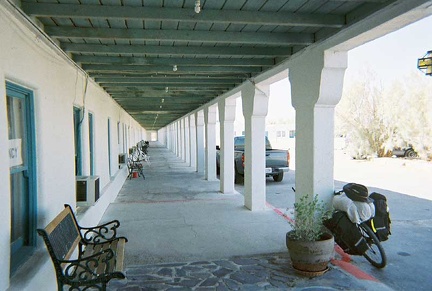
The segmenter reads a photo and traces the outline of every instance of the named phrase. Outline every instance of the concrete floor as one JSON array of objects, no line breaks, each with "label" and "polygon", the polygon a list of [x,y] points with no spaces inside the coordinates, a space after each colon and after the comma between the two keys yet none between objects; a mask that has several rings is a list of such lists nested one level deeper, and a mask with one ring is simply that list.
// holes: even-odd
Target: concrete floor
[{"label": "concrete floor", "polygon": [[[125,260],[127,280],[113,281],[110,285],[111,290],[167,290],[179,288],[186,290],[199,290],[204,289],[217,290],[262,290],[266,289],[305,290],[312,288],[331,290],[384,290],[389,288],[378,281],[360,279],[347,272],[336,264],[331,264],[329,271],[320,277],[311,279],[297,275],[290,265],[285,244],[285,233],[290,230],[289,224],[274,211],[289,207],[293,200],[293,193],[286,193],[285,188],[293,182],[293,177],[287,176],[281,184],[268,180],[268,201],[272,200],[276,206],[263,211],[251,212],[243,206],[243,186],[237,185],[240,194],[227,195],[219,193],[219,181],[206,181],[203,174],[198,174],[166,148],[151,144],[149,151],[151,165],[144,163],[145,180],[140,177],[126,181],[116,200],[109,206],[101,222],[117,219],[121,222],[119,234],[126,236],[129,240],[126,246]],[[255,262],[253,266],[244,266],[235,262],[262,261],[263,255],[267,262],[264,266]],[[191,278],[191,265],[201,279]],[[228,270],[217,262],[235,266]],[[277,281],[273,272],[274,268],[278,269]],[[228,285],[235,277],[236,285]],[[275,187],[285,187],[274,192]],[[277,266],[267,263],[277,261]],[[207,268],[216,268],[210,273]],[[261,280],[252,279],[257,275]],[[336,253],[336,260],[340,259]]]}]

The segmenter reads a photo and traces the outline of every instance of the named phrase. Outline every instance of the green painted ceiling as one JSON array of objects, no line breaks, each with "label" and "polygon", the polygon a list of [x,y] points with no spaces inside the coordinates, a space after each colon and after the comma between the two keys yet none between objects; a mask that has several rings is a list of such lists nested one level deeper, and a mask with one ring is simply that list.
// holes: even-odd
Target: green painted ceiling
[{"label": "green painted ceiling", "polygon": [[156,130],[164,126],[239,85],[249,78],[259,75],[307,46],[324,39],[342,30],[352,23],[396,1],[367,0],[200,0],[201,13],[194,12],[195,0],[21,0],[21,9],[38,22],[43,29],[78,64],[147,130]]}]

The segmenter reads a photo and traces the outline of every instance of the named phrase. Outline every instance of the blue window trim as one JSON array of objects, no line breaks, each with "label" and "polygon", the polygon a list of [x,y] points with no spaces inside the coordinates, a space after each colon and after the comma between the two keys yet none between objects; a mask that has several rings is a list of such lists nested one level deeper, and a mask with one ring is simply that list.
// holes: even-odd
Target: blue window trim
[{"label": "blue window trim", "polygon": [[110,178],[112,176],[111,167],[111,121],[109,117],[107,123],[108,142],[108,160],[109,170],[109,174]]},{"label": "blue window trim", "polygon": [[89,141],[90,161],[90,175],[95,175],[95,154],[94,149],[95,151],[94,144],[94,116],[92,112],[88,112],[89,135]]},{"label": "blue window trim", "polygon": [[[34,96],[33,91],[10,82],[6,81],[6,95],[11,97],[24,99],[26,107],[26,116],[27,138],[27,159],[28,171],[29,203],[29,218],[28,222],[29,226],[29,246],[35,249],[37,242],[37,236],[36,232],[37,224],[37,199],[38,195],[37,190],[37,174],[36,151],[36,136],[34,104]],[[11,273],[13,273],[16,266],[12,266]]]}]

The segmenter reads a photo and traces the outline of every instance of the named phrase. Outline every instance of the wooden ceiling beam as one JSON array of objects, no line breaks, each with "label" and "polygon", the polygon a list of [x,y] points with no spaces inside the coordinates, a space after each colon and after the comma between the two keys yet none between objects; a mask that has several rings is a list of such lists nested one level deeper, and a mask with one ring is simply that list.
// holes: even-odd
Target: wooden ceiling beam
[{"label": "wooden ceiling beam", "polygon": [[209,46],[163,46],[141,45],[114,45],[90,44],[62,43],[60,48],[69,53],[84,53],[107,54],[131,54],[138,55],[173,56],[204,56],[202,57],[213,56],[219,57],[220,56],[237,57],[241,58],[246,57],[287,57],[292,55],[292,48],[280,47],[253,47],[247,46],[237,47],[219,46],[215,47]]},{"label": "wooden ceiling beam", "polygon": [[96,5],[72,4],[34,3],[22,2],[22,9],[28,14],[37,17],[76,18],[86,19],[90,18],[128,20],[134,20],[173,21],[199,23],[207,23],[240,24],[287,26],[316,27],[329,27],[340,28],[345,25],[345,19],[342,15],[330,14],[279,12],[224,10],[204,9],[198,14],[194,13],[193,8],[144,7],[134,6]]},{"label": "wooden ceiling beam", "polygon": [[252,45],[256,45],[260,44],[265,45],[287,46],[300,45],[311,45],[314,41],[314,35],[311,33],[295,33],[255,32],[239,32],[217,31],[161,30],[135,29],[103,28],[62,27],[52,26],[44,26],[45,32],[53,38],[84,39],[109,40],[158,41],[179,41],[193,43],[245,44]]},{"label": "wooden ceiling beam", "polygon": [[[85,70],[89,72],[99,72],[104,71],[121,73],[122,72],[151,72],[161,74],[173,72],[173,66],[151,66],[129,65],[122,65],[88,64],[83,64],[82,67]],[[234,67],[222,66],[177,66],[176,72],[183,72],[192,73],[196,72],[207,73],[214,73],[212,72],[221,73],[258,73],[263,70],[259,67],[240,67],[232,66]]]},{"label": "wooden ceiling beam", "polygon": [[153,84],[164,84],[167,86],[174,84],[195,84],[199,85],[204,84],[208,85],[209,84],[224,84],[233,85],[242,82],[237,79],[221,79],[197,78],[193,79],[183,78],[153,78],[131,77],[121,77],[117,78],[109,77],[100,77],[98,78],[94,78],[96,82],[101,83],[130,83]]},{"label": "wooden ceiling beam", "polygon": [[272,66],[276,64],[273,58],[254,58],[256,59],[248,58],[197,58],[167,58],[145,57],[131,57],[127,56],[123,57],[107,56],[73,55],[73,60],[78,63],[85,64],[109,64],[132,65],[180,65],[207,66],[211,65],[226,66]]}]

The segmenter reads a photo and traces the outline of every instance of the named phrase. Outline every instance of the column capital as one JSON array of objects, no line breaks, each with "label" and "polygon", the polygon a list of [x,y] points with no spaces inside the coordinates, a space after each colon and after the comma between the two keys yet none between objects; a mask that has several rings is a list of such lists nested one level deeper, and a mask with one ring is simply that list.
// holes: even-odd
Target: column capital
[{"label": "column capital", "polygon": [[268,110],[268,104],[270,88],[269,84],[260,84],[258,85],[250,81],[250,83],[244,86],[241,93],[242,101],[243,114],[245,117],[256,116],[260,116],[264,117],[267,116]]},{"label": "column capital", "polygon": [[210,105],[212,106],[205,107],[204,110],[204,118],[205,124],[215,124],[216,122],[216,112],[217,106],[215,105]]},{"label": "column capital", "polygon": [[195,116],[196,126],[203,126],[204,124],[204,114],[203,110],[199,110],[201,111],[195,112]]},{"label": "column capital", "polygon": [[292,97],[292,103],[295,108],[308,107],[312,107],[316,105],[335,107],[341,99],[345,71],[347,67],[347,51],[342,51],[322,50],[320,51],[308,52],[293,61],[289,69],[289,77],[291,85]]},{"label": "column capital", "polygon": [[192,114],[187,117],[189,120],[189,127],[195,127],[195,121],[196,123],[195,116]]},{"label": "column capital", "polygon": [[225,98],[218,102],[219,120],[221,122],[234,122],[235,120],[236,106],[236,99],[232,98]]}]

